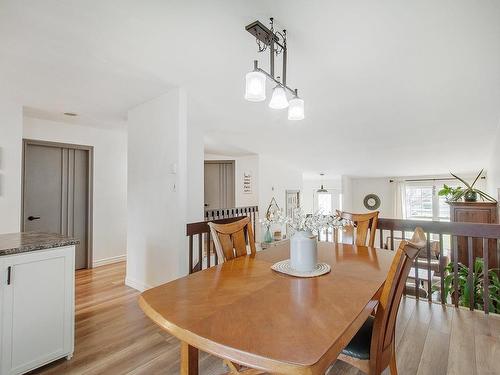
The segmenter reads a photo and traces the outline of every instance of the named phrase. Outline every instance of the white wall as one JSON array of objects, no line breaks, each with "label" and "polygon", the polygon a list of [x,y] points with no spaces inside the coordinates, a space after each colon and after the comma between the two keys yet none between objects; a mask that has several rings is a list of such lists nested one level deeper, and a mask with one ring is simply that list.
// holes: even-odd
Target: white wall
[{"label": "white wall", "polygon": [[22,106],[5,99],[0,98],[0,233],[4,233],[19,232],[20,228],[21,202],[21,164],[22,142]]},{"label": "white wall", "polygon": [[488,173],[487,184],[487,192],[494,198],[498,200],[500,199],[500,124],[496,133],[494,142],[493,147],[491,151],[487,173]]},{"label": "white wall", "polygon": [[342,210],[345,211],[349,212],[353,212],[352,208],[353,204],[352,193],[352,181],[351,177],[343,175],[341,178],[341,182],[342,204]]},{"label": "white wall", "polygon": [[127,284],[137,289],[142,290],[182,276],[187,273],[187,241],[185,224],[189,221],[201,220],[203,216],[203,145],[200,131],[187,122],[187,108],[186,93],[181,89],[174,89],[159,97],[136,107],[128,112],[128,207]]},{"label": "white wall", "polygon": [[[254,206],[259,204],[259,156],[257,155],[234,156],[205,153],[204,160],[235,160],[235,206],[238,207]],[[252,175],[252,192],[246,195],[243,191],[243,180],[245,172],[250,172]]]},{"label": "white wall", "polygon": [[94,150],[93,231],[93,257],[94,265],[100,265],[111,261],[124,259],[126,253],[127,217],[127,132],[120,130],[111,130],[39,119],[24,116],[23,138],[93,146]]},{"label": "white wall", "polygon": [[[286,163],[266,155],[259,155],[259,204],[260,218],[264,218],[265,213],[272,198],[276,199],[277,203],[281,209],[285,210],[285,190],[302,190],[302,171],[301,171]],[[257,232],[260,239],[265,234]]]},{"label": "white wall", "polygon": [[380,217],[391,218],[394,216],[394,190],[396,185],[390,182],[390,178],[351,178],[352,196],[352,212],[358,213],[371,212],[364,207],[363,200],[366,195],[372,193],[377,195],[381,200],[381,204],[379,209],[380,213]]}]

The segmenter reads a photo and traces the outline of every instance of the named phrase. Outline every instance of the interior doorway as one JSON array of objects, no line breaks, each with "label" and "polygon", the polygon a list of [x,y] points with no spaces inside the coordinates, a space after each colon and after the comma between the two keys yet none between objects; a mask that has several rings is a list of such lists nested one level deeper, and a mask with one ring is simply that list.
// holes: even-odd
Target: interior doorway
[{"label": "interior doorway", "polygon": [[80,242],[75,249],[75,269],[91,268],[92,264],[92,174],[93,147],[24,139],[23,144],[22,199],[22,210],[21,227],[22,231],[39,231],[57,233],[77,238]]},{"label": "interior doorway", "polygon": [[204,205],[205,209],[209,209],[230,208],[235,207],[235,160],[214,160],[212,161],[205,161],[204,166]]}]

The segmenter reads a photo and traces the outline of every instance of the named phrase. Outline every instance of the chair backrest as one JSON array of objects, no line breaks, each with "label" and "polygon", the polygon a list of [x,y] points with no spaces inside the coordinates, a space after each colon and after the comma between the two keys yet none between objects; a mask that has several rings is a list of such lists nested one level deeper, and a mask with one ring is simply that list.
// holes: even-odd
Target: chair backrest
[{"label": "chair backrest", "polygon": [[371,346],[370,351],[370,358],[374,359],[373,363],[381,372],[389,363],[392,350],[394,350],[394,337],[396,320],[399,306],[408,275],[414,261],[418,254],[426,245],[426,237],[424,231],[419,227],[417,227],[411,240],[401,242],[397,250],[384,285],[377,308],[373,329]]},{"label": "chair backrest", "polygon": [[249,216],[237,221],[226,224],[217,224],[210,222],[208,223],[214,242],[218,258],[225,261],[241,256],[247,255],[247,241],[252,255],[256,253],[256,251],[252,227]]},{"label": "chair backrest", "polygon": [[[348,226],[344,228],[342,242],[345,243],[354,244],[358,246],[368,246],[373,247],[374,245],[378,219],[379,211],[372,212],[370,213],[360,214],[344,212],[337,210],[337,215],[344,219],[352,221],[356,227]],[[368,232],[370,233],[369,238],[367,243]]]}]

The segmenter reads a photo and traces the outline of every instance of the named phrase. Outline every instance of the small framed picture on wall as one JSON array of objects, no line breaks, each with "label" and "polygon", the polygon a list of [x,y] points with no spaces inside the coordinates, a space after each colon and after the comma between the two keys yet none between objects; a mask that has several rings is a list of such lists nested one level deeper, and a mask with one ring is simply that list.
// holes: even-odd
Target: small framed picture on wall
[{"label": "small framed picture on wall", "polygon": [[246,194],[252,194],[252,174],[250,171],[246,171],[244,172],[243,181],[243,193]]}]

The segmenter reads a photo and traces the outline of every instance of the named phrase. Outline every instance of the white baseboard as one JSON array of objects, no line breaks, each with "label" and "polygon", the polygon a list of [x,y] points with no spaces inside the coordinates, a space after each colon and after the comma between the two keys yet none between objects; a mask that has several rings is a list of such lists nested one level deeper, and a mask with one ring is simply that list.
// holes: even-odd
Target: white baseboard
[{"label": "white baseboard", "polygon": [[93,268],[101,266],[119,262],[126,261],[126,254],[118,256],[116,256],[93,261]]},{"label": "white baseboard", "polygon": [[125,281],[125,285],[126,285],[139,291],[142,292],[146,290],[151,288],[152,287],[144,283],[128,277],[126,277]]}]

